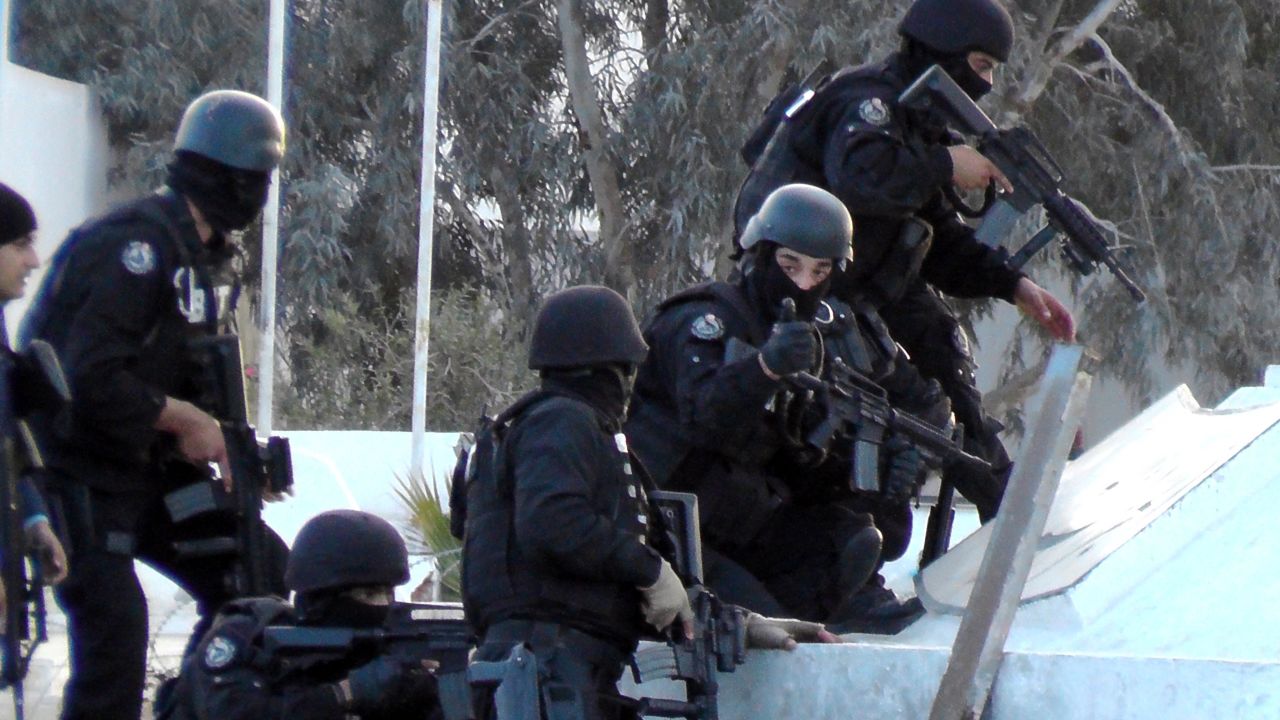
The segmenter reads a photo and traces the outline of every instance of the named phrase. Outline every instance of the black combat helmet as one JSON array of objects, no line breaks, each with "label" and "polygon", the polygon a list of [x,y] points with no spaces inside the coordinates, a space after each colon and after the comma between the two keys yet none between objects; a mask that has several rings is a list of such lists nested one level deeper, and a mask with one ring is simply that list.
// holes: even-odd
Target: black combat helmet
[{"label": "black combat helmet", "polygon": [[806,184],[789,184],[774,190],[765,200],[758,211],[749,221],[740,239],[743,250],[749,250],[760,241],[769,241],[814,258],[830,258],[840,261],[851,259],[854,225],[848,210],[840,200],[826,190]]},{"label": "black combat helmet", "polygon": [[335,510],[322,513],[309,520],[298,533],[288,558],[285,575],[286,585],[298,594],[357,586],[396,586],[408,581],[409,577],[406,546],[399,533],[385,520],[369,513],[351,510]]},{"label": "black combat helmet", "polygon": [[1012,19],[1008,11],[996,0],[916,0],[907,12],[899,28],[899,33],[918,42],[941,55],[952,55],[974,51],[984,52],[1003,62],[1008,62],[1013,43],[1014,32]]},{"label": "black combat helmet", "polygon": [[629,304],[620,294],[606,287],[587,285],[568,288],[553,294],[547,298],[537,316],[531,342],[528,364],[534,370],[579,367],[612,363],[638,365],[645,359],[648,349]]},{"label": "black combat helmet", "polygon": [[279,112],[270,104],[261,98],[248,93],[231,90],[220,90],[207,93],[194,100],[187,108],[176,133],[174,150],[194,153],[232,168],[269,173],[279,164],[285,150],[285,126]]}]

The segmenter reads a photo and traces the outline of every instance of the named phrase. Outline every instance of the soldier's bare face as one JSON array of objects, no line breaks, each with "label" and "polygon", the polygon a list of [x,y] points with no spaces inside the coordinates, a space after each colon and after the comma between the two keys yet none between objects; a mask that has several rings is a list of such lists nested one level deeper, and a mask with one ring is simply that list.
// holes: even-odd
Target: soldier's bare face
[{"label": "soldier's bare face", "polygon": [[992,56],[984,52],[978,51],[971,51],[967,57],[968,62],[970,66],[976,74],[989,83],[994,84],[994,74],[995,70],[1000,64],[998,60]]},{"label": "soldier's bare face", "polygon": [[775,260],[782,271],[800,290],[805,291],[812,289],[827,279],[831,274],[834,264],[831,259],[819,259],[800,253],[789,248],[779,248],[776,253]]},{"label": "soldier's bare face", "polygon": [[14,241],[0,245],[0,301],[8,301],[21,297],[25,292],[26,281],[31,272],[40,266],[34,243],[34,234],[29,234]]}]

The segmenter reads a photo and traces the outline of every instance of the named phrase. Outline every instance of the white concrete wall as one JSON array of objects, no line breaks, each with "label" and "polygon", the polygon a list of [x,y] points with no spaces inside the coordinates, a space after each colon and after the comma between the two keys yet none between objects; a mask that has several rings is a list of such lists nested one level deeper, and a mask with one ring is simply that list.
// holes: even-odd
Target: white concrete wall
[{"label": "white concrete wall", "polygon": [[[107,175],[110,159],[105,127],[91,90],[86,86],[41,74],[7,62],[0,62],[0,180],[25,196],[32,205],[38,221],[37,249],[44,264],[69,230],[106,207]],[[25,298],[9,303],[6,316],[11,333],[16,331],[19,319],[28,304]],[[43,275],[43,267],[28,281],[28,295],[34,293]]]}]

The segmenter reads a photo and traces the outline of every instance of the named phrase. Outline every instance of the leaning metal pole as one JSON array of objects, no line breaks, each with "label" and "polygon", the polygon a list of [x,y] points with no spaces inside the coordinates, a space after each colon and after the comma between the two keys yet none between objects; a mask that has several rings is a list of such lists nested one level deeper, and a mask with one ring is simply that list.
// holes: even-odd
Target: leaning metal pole
[{"label": "leaning metal pole", "polygon": [[[278,167],[273,172],[268,199],[263,215],[261,304],[259,322],[260,340],[258,364],[257,431],[264,436],[270,436],[273,426],[274,369],[276,317],[276,285],[279,246],[280,172]],[[267,100],[283,114],[283,78],[285,7],[287,0],[270,0],[267,88]]]},{"label": "leaning metal pole", "polygon": [[1003,658],[1005,642],[1019,605],[1075,433],[1085,407],[1091,383],[1090,359],[1080,345],[1059,345],[1054,348],[1038,390],[1031,403],[1029,431],[1004,496],[935,700],[928,720],[977,720],[982,717]]},{"label": "leaning metal pole", "polygon": [[430,319],[430,308],[435,190],[436,140],[438,121],[438,98],[443,0],[431,0],[423,6],[426,14],[426,38],[423,111],[423,128],[420,191],[418,264],[412,416],[411,475],[416,478],[422,475],[425,450],[425,426]]}]

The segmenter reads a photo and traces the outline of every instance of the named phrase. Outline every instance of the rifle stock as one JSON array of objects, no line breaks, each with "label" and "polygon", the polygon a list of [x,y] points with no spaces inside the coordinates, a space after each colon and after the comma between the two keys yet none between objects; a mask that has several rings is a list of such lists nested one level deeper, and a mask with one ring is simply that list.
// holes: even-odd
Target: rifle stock
[{"label": "rifle stock", "polygon": [[1037,137],[1026,127],[1000,130],[941,67],[934,65],[901,94],[899,103],[908,108],[938,110],[955,129],[979,139],[978,149],[1002,171],[1014,187],[1014,192],[1000,199],[1023,214],[1036,205],[1044,207],[1049,223],[1010,259],[1009,264],[1016,269],[1059,234],[1064,235],[1063,252],[1068,262],[1077,273],[1089,276],[1098,264],[1105,266],[1138,303],[1145,301],[1145,294],[1119,262],[1095,221],[1070,197],[1060,189],[1065,174]]}]

